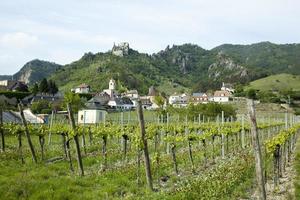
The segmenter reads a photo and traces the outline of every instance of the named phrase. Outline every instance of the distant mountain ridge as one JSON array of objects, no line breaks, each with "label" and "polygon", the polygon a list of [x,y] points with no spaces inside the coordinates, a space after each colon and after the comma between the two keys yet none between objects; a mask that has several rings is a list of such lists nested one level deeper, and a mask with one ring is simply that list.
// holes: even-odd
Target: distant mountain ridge
[{"label": "distant mountain ridge", "polygon": [[[124,54],[121,52],[109,51],[105,53],[85,53],[83,57],[76,61],[66,65],[62,66],[52,63],[50,70],[41,75],[54,80],[62,90],[67,90],[80,84],[85,83],[90,85],[94,91],[99,91],[107,87],[108,81],[111,77],[118,81],[119,90],[136,89],[143,94],[147,93],[149,87],[153,85],[160,88],[160,90],[169,93],[174,90],[182,91],[189,88],[195,91],[204,91],[219,88],[222,82],[226,82],[236,84],[249,82],[270,75],[284,73],[300,75],[300,44],[275,44],[268,42],[262,42],[249,45],[237,45],[227,44],[221,45],[210,50],[206,50],[195,44],[188,44],[167,46],[167,48],[157,53],[151,54],[140,53],[126,46]],[[15,75],[31,82],[38,80],[33,78],[31,80],[22,70]],[[119,51],[123,49],[115,46],[113,50],[117,49]],[[39,67],[37,71],[43,69],[43,67]]]},{"label": "distant mountain ridge", "polygon": [[222,82],[226,82],[235,84],[244,83],[274,74],[287,73],[300,74],[300,44],[295,44],[279,45],[268,42],[264,42],[250,45],[232,45],[228,44],[222,45],[211,50],[206,50],[195,44],[188,44],[168,46],[166,49],[151,55],[140,53],[129,48],[128,55],[124,56],[114,56],[111,52],[103,53],[87,53],[82,58],[75,62],[65,66],[56,72],[52,77],[62,88],[67,90],[83,82],[91,85],[93,89],[100,90],[107,87],[108,80],[112,77],[119,81],[120,85],[129,89],[137,89],[143,93],[147,93],[147,88],[152,85],[160,87],[161,91],[167,92],[171,91],[171,87],[176,88],[180,91],[186,88],[190,88],[194,91],[205,91],[219,88]]},{"label": "distant mountain ridge", "polygon": [[61,65],[51,62],[36,59],[26,63],[18,72],[13,75],[8,75],[0,76],[0,80],[10,79],[22,81],[26,83],[27,84],[32,84],[36,82],[38,82],[44,78],[48,78],[51,75],[57,70],[62,67]]}]

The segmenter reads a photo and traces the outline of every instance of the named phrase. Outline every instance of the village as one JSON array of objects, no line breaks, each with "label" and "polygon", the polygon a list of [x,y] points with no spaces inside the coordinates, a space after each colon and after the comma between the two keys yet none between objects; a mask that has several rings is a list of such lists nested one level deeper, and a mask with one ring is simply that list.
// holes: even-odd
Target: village
[{"label": "village", "polygon": [[[120,94],[116,91],[116,82],[113,78],[109,82],[109,87],[101,92],[93,94],[94,97],[88,101],[87,106],[88,108],[97,105],[99,109],[108,108],[118,110],[128,110],[135,109],[137,104],[137,100],[140,99],[144,109],[150,110],[154,110],[160,107],[155,100],[155,96],[160,96],[159,90],[158,92],[153,85],[149,89],[148,95],[144,96],[140,96],[137,90],[128,90],[127,92]],[[179,94],[175,93],[169,96],[168,99],[164,99],[165,101],[163,106],[170,105],[178,108],[186,106],[191,103],[195,105],[200,104],[205,104],[210,102],[221,103],[225,103],[230,101],[233,95],[234,90],[231,84],[227,84],[223,83],[220,89],[216,91],[212,94],[200,93],[202,92],[189,94],[185,93]],[[85,84],[82,84],[77,87],[71,90],[75,93],[82,94],[86,94],[90,93],[91,89],[89,85]]]},{"label": "village", "polygon": [[[234,90],[231,84],[227,84],[223,83],[220,89],[216,91],[212,94],[199,92],[190,94],[186,93],[175,93],[167,97],[162,97],[160,92],[153,86],[150,87],[147,95],[139,95],[138,90],[132,89],[120,94],[117,90],[117,81],[111,78],[108,83],[108,88],[98,92],[92,92],[97,90],[92,88],[87,84],[83,83],[70,91],[79,95],[84,95],[88,94],[92,97],[86,100],[82,109],[78,111],[78,123],[85,123],[89,124],[98,123],[104,120],[106,113],[128,111],[135,110],[137,105],[137,101],[140,100],[144,110],[151,110],[164,109],[168,106],[171,106],[175,108],[182,108],[186,107],[190,104],[197,105],[197,104],[218,103],[227,103],[233,99]],[[42,93],[31,94],[22,99],[23,104],[28,107],[24,112],[27,119],[32,123],[42,123],[47,122],[48,115],[41,113],[33,113],[30,109],[31,105],[40,101],[46,101],[53,104],[57,104],[63,101],[64,96],[62,92],[59,91],[54,94]],[[23,82],[11,80],[6,80],[4,81],[0,81],[0,86],[2,91],[9,91],[13,92],[20,91],[15,89],[17,89],[21,87],[26,89],[28,86]],[[18,112],[9,112],[5,114],[4,119],[15,122],[20,121],[20,117]],[[158,97],[163,100],[159,101],[157,99]]]},{"label": "village", "polygon": [[[78,116],[78,123],[96,123],[102,120],[106,112],[128,111],[136,109],[137,101],[140,100],[142,105],[142,109],[149,110],[164,109],[167,105],[172,106],[176,108],[182,108],[187,107],[190,103],[195,105],[199,104],[216,103],[225,103],[229,102],[232,98],[234,90],[230,84],[224,84],[223,82],[221,89],[214,92],[214,94],[198,93],[187,94],[185,93],[179,94],[175,93],[167,98],[159,96],[161,95],[152,85],[149,89],[148,95],[144,96],[140,96],[137,90],[128,90],[127,92],[120,94],[116,91],[116,82],[114,79],[110,79],[109,83],[108,88],[99,93],[95,93],[92,98],[85,103],[85,109],[79,111]],[[82,84],[71,91],[81,94],[87,94],[91,92],[90,86],[86,84]],[[163,101],[157,100],[157,97],[160,97]]]}]

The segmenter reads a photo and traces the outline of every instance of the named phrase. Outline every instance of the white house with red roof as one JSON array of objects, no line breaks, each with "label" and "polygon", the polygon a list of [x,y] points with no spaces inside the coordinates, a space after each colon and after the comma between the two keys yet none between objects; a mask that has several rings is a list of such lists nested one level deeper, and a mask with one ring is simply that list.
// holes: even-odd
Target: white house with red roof
[{"label": "white house with red roof", "polygon": [[86,94],[90,92],[90,86],[84,83],[80,85],[71,91],[74,91],[75,93]]},{"label": "white house with red roof", "polygon": [[213,101],[218,103],[229,102],[229,97],[230,99],[231,94],[230,92],[225,90],[226,91],[222,90],[219,90],[214,92]]}]

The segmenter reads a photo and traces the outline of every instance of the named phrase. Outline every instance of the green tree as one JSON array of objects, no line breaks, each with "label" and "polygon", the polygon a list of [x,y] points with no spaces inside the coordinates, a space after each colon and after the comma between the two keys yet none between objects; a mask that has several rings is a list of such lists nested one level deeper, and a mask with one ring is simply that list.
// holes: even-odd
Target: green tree
[{"label": "green tree", "polygon": [[39,92],[44,93],[48,93],[49,91],[48,82],[46,78],[44,78],[40,83],[39,88]]},{"label": "green tree", "polygon": [[73,113],[77,113],[80,108],[84,107],[84,104],[83,99],[81,99],[79,95],[72,92],[66,92],[64,96],[64,100],[63,105],[66,110],[67,108],[67,104],[69,103],[71,105]]},{"label": "green tree", "polygon": [[38,93],[39,91],[39,87],[37,83],[35,83],[31,89],[31,91],[34,95]]},{"label": "green tree", "polygon": [[57,93],[58,91],[58,89],[55,82],[51,80],[49,80],[48,85],[48,92],[53,95]]},{"label": "green tree", "polygon": [[252,99],[257,99],[256,90],[254,89],[249,89],[247,92],[247,98]]},{"label": "green tree", "polygon": [[31,108],[32,112],[36,114],[50,114],[51,112],[51,105],[48,101],[44,100],[42,100],[32,103]]}]

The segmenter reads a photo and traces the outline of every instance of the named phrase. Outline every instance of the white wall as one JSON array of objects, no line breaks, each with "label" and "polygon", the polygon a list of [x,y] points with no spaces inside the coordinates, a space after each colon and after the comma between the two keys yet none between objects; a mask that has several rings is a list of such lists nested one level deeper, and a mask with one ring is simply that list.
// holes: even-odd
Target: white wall
[{"label": "white wall", "polygon": [[223,97],[214,97],[213,100],[215,102],[228,102],[229,101],[229,97],[221,96]]},{"label": "white wall", "polygon": [[101,122],[105,120],[106,111],[98,110],[80,110],[78,113],[78,123],[81,124],[93,124]]},{"label": "white wall", "polygon": [[83,93],[81,94],[85,93],[89,93],[89,88],[76,88],[75,91],[75,93]]}]

